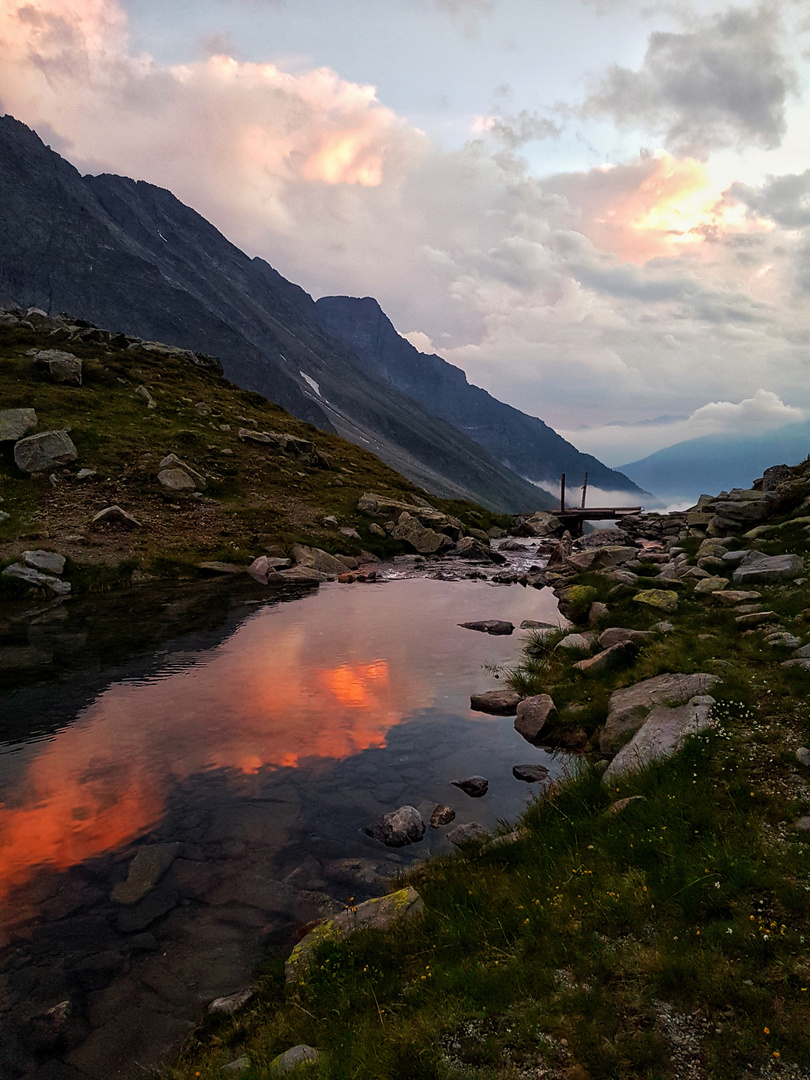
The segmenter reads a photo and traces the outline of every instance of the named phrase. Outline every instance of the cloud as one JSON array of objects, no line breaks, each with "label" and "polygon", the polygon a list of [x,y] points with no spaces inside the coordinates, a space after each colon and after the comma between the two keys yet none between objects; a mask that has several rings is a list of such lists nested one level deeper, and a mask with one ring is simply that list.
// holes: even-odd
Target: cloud
[{"label": "cloud", "polygon": [[769,176],[765,184],[757,188],[740,183],[733,183],[725,195],[730,202],[744,203],[756,216],[767,218],[788,229],[802,229],[810,224],[810,168],[803,173],[778,176]]},{"label": "cloud", "polygon": [[725,13],[694,21],[693,28],[681,33],[656,31],[650,35],[643,65],[637,72],[615,64],[595,87],[582,108],[585,116],[612,119],[619,127],[643,129],[663,138],[666,148],[676,155],[705,159],[711,151],[728,147],[777,147],[786,131],[786,101],[798,88],[797,76],[780,46],[777,11],[765,4],[757,9],[730,8]]},{"label": "cloud", "polygon": [[474,126],[474,132],[486,132],[492,139],[511,151],[516,150],[530,142],[543,140],[549,138],[559,138],[563,130],[562,125],[528,110],[521,110],[518,114],[510,116],[495,116],[479,118]]},{"label": "cloud", "polygon": [[778,430],[788,425],[802,422],[810,417],[810,411],[786,404],[775,392],[759,389],[750,397],[737,402],[722,400],[709,402],[696,409],[687,417],[660,418],[628,424],[614,423],[591,429],[565,433],[580,448],[604,457],[609,463],[618,464],[644,457],[658,450],[686,440],[708,435],[727,434],[738,437],[741,431],[756,434]]}]

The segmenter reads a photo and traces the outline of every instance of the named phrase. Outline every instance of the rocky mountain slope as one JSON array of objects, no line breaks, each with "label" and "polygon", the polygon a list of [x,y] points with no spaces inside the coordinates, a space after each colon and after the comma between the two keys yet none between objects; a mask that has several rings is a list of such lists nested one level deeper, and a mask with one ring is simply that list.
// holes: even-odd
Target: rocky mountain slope
[{"label": "rocky mountain slope", "polygon": [[0,196],[4,227],[0,234],[0,302],[39,307],[51,315],[63,311],[117,331],[219,356],[227,377],[244,389],[255,390],[301,419],[366,447],[416,483],[439,496],[471,498],[499,511],[520,512],[550,505],[550,498],[507,467],[459,430],[425,410],[382,378],[375,378],[348,349],[329,336],[320,324],[313,299],[260,259],[252,259],[226,240],[210,223],[163,189],[114,175],[84,176],[49,148],[26,126],[8,116],[0,118]]},{"label": "rocky mountain slope", "polygon": [[[218,359],[35,312],[0,311],[0,568],[0,595],[13,596],[32,585],[62,596],[68,591],[133,584],[158,577],[173,578],[236,572],[264,556],[261,579],[318,581],[333,578],[379,555],[447,550],[462,540],[488,550],[486,529],[494,526],[492,514],[471,504],[427,501],[422,491],[363,448],[302,422],[254,392],[242,390],[223,379]],[[471,527],[479,539],[465,535]]]},{"label": "rocky mountain slope", "polygon": [[569,485],[579,484],[585,471],[589,474],[589,485],[609,491],[627,493],[633,502],[643,502],[646,493],[621,472],[609,468],[591,455],[582,453],[541,420],[501,402],[484,390],[469,384],[464,372],[436,355],[422,353],[400,336],[377,302],[370,297],[329,296],[316,301],[317,313],[329,334],[351,349],[369,373],[382,378],[390,385],[407,394],[434,415],[452,424],[496,458],[521,476],[557,488],[561,473],[567,473]]}]

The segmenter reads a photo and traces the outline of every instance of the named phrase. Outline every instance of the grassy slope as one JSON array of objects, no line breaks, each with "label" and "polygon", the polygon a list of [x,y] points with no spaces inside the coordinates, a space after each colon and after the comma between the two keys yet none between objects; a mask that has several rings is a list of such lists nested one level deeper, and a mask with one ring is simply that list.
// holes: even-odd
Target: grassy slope
[{"label": "grassy slope", "polygon": [[[594,730],[604,718],[609,689],[668,671],[722,670],[724,682],[715,690],[717,729],[690,742],[680,757],[606,789],[593,765],[526,812],[523,838],[513,844],[432,860],[410,876],[428,904],[424,920],[386,932],[365,932],[340,945],[325,945],[305,985],[285,990],[278,961],[269,962],[258,998],[233,1021],[210,1022],[170,1076],[214,1078],[224,1064],[247,1053],[252,1063],[246,1078],[264,1077],[274,1055],[302,1041],[327,1052],[322,1062],[305,1072],[311,1078],[397,1079],[550,1077],[568,1080],[805,1077],[810,1064],[810,836],[793,827],[808,805],[808,772],[797,763],[794,750],[810,740],[806,702],[810,675],[778,666],[788,653],[766,645],[759,634],[740,635],[732,615],[687,592],[671,619],[677,628],[641,654],[633,667],[596,686],[569,670],[574,658],[544,658],[537,648],[515,680],[535,692],[554,683],[559,701],[587,707],[576,719]],[[763,605],[776,611],[787,628],[806,638],[810,585],[763,588]],[[613,602],[606,625],[650,626],[661,615],[632,602],[630,591]],[[790,524],[762,547],[808,554],[805,530]],[[632,795],[644,796],[619,813],[605,813],[613,801]]]},{"label": "grassy slope", "polygon": [[[46,475],[26,477],[15,468],[10,443],[0,451],[0,495],[10,519],[0,526],[0,564],[32,545],[58,550],[72,559],[67,574],[76,588],[128,583],[134,568],[170,576],[182,575],[203,558],[246,563],[275,543],[286,549],[294,542],[308,542],[337,553],[355,554],[362,548],[384,555],[401,550],[395,541],[377,539],[368,532],[369,520],[356,513],[357,498],[368,489],[408,500],[424,493],[367,451],[298,420],[255,393],[246,392],[184,360],[158,357],[142,350],[124,351],[99,345],[68,346],[84,363],[83,387],[53,385],[35,371],[27,350],[55,347],[45,332],[0,328],[0,408],[35,407],[41,431],[68,427],[80,457],[74,465],[54,471],[58,481],[54,487]],[[239,427],[286,433],[314,441],[333,461],[335,470],[319,469],[265,447],[238,440]],[[203,500],[162,489],[156,478],[159,461],[172,451],[209,480]],[[119,504],[145,526],[131,532],[119,526],[91,530],[92,515],[110,504]],[[478,506],[431,500],[463,514],[470,523],[487,527],[492,517]],[[336,515],[341,525],[356,526],[362,541],[354,541],[321,524],[326,515]],[[152,411],[133,391],[143,383],[158,404]],[[96,478],[78,482],[75,474],[83,467],[97,469]]]}]

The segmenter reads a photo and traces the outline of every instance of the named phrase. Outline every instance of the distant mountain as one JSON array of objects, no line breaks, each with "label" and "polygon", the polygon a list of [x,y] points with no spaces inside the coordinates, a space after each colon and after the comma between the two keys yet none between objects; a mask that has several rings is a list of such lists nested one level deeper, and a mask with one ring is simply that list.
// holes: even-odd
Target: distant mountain
[{"label": "distant mountain", "polygon": [[777,463],[797,464],[810,454],[810,423],[790,424],[779,431],[748,435],[708,435],[675,444],[637,461],[625,465],[621,468],[638,483],[654,491],[658,497],[668,502],[695,502],[700,494],[740,487],[746,488],[769,467]]},{"label": "distant mountain", "polygon": [[326,331],[353,351],[370,375],[383,378],[389,385],[407,394],[435,416],[453,425],[513,471],[536,482],[557,487],[562,472],[566,473],[570,491],[580,484],[584,473],[589,472],[589,485],[613,492],[621,492],[643,503],[645,494],[629,477],[606,466],[590,454],[583,454],[542,421],[497,400],[484,390],[468,383],[465,373],[437,355],[421,353],[398,333],[375,299],[329,296],[316,301],[316,309]]}]

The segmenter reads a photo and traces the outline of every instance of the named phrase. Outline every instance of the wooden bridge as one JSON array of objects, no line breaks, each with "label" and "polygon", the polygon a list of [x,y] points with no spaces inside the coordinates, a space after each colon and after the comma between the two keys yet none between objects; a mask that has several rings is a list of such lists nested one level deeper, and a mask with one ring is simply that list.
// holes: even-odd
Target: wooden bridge
[{"label": "wooden bridge", "polygon": [[632,507],[597,507],[585,508],[588,483],[588,473],[585,473],[582,487],[581,504],[578,508],[565,507],[566,475],[561,474],[560,493],[560,509],[554,512],[556,517],[564,524],[573,537],[582,536],[585,521],[619,520],[623,517],[639,513],[644,509],[640,506]]}]

